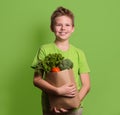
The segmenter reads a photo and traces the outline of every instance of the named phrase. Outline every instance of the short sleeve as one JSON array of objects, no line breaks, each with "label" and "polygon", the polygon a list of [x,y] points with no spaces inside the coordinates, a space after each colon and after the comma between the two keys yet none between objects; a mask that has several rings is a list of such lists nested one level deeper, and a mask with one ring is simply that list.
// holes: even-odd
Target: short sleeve
[{"label": "short sleeve", "polygon": [[45,56],[44,50],[41,46],[41,48],[39,48],[35,56],[31,66],[33,68],[37,66],[35,65],[37,65],[39,60],[43,60]]},{"label": "short sleeve", "polygon": [[87,73],[90,72],[90,69],[88,65],[86,57],[83,51],[81,49],[79,52],[79,74],[83,73]]}]

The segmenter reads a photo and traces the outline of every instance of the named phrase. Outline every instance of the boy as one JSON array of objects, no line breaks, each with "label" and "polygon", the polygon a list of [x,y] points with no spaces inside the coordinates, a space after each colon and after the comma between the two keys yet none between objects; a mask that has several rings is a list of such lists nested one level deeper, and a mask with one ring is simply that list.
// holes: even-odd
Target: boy
[{"label": "boy", "polygon": [[[34,67],[37,63],[39,58],[40,59],[44,60],[44,57],[50,53],[60,53],[64,56],[62,57],[69,58],[73,63],[73,68],[75,79],[77,85],[77,89],[79,92],[80,103],[82,101],[88,92],[90,88],[90,82],[89,73],[90,71],[84,54],[83,51],[75,47],[69,43],[69,39],[71,35],[74,31],[74,18],[73,13],[69,10],[65,8],[61,7],[58,7],[53,13],[51,17],[51,29],[52,31],[55,35],[55,41],[52,43],[46,44],[40,47],[39,51],[38,51],[36,56],[33,62],[32,67]],[[48,99],[47,95],[48,93],[56,95],[71,97],[74,97],[75,95],[75,88],[74,84],[67,84],[60,87],[55,87],[50,84],[44,80],[42,75],[39,75],[36,71],[34,74],[34,79],[33,81],[35,86],[39,88],[43,91],[42,99],[43,111],[43,115],[52,115],[56,114],[65,115],[82,115],[82,105],[78,108],[74,110],[67,110],[63,108],[60,108],[59,110],[55,107],[53,108],[55,109],[51,110]]]}]

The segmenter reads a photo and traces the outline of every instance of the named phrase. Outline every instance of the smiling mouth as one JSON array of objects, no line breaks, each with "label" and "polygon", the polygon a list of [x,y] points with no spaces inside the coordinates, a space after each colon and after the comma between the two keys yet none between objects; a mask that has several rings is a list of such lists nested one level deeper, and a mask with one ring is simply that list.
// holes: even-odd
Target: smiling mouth
[{"label": "smiling mouth", "polygon": [[59,32],[61,36],[62,35],[66,35],[68,33],[66,32]]}]

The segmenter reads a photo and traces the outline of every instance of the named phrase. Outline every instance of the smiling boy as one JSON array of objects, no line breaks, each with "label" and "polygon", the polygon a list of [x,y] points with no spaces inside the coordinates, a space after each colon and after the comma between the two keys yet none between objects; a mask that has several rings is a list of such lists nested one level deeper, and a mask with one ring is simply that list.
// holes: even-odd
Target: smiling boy
[{"label": "smiling boy", "polygon": [[[37,63],[39,59],[43,59],[42,60],[50,53],[60,53],[66,58],[70,59],[73,63],[74,64],[73,69],[75,77],[75,81],[77,86],[77,89],[79,93],[80,102],[80,104],[87,94],[90,88],[90,80],[89,73],[90,71],[87,63],[86,58],[83,51],[77,48],[68,42],[71,35],[74,31],[74,18],[73,13],[69,10],[65,8],[61,7],[58,7],[53,13],[51,17],[51,29],[55,36],[55,39],[53,43],[46,44],[41,46],[39,49],[39,50],[36,55],[32,65],[34,67]],[[61,108],[58,110],[55,106],[53,110],[51,110],[47,94],[52,94],[61,96],[74,97],[76,92],[74,84],[67,84],[60,87],[55,87],[50,84],[43,79],[43,76],[35,72],[34,77],[34,85],[43,91],[42,100],[43,111],[43,115],[52,115],[56,114],[65,115],[82,115],[82,105],[75,110],[67,110],[63,108]]]}]

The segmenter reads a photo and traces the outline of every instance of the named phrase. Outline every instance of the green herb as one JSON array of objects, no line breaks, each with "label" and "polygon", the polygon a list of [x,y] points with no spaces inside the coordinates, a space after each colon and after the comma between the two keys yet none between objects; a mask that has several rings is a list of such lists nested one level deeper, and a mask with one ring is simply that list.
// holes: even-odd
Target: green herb
[{"label": "green herb", "polygon": [[41,74],[43,72],[47,73],[51,71],[52,69],[56,67],[59,68],[60,68],[61,71],[66,69],[70,69],[71,68],[72,69],[73,68],[73,64],[71,60],[67,59],[63,59],[65,58],[59,53],[51,53],[53,54],[48,54],[47,57],[46,55],[44,60],[39,60],[38,63],[34,68],[37,72]]}]

